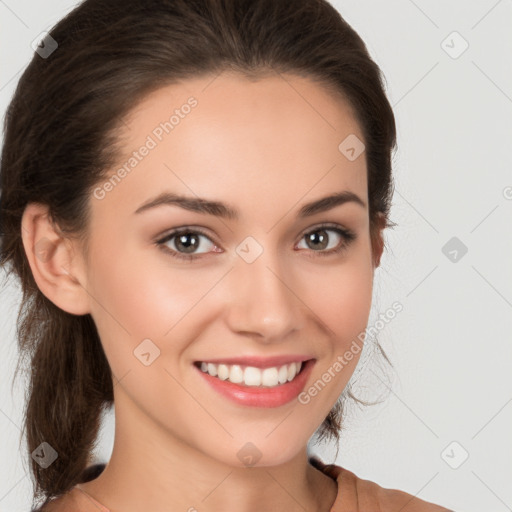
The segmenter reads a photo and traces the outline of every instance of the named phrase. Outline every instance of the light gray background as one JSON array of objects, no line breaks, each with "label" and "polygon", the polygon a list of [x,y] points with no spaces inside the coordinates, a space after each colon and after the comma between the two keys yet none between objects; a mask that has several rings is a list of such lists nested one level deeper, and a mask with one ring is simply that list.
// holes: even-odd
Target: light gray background
[{"label": "light gray background", "polygon": [[[351,408],[337,463],[385,487],[397,488],[461,512],[504,512],[512,509],[512,371],[512,235],[512,137],[512,1],[340,0],[332,2],[361,36],[386,76],[388,93],[396,114],[399,146],[394,165],[396,187],[391,218],[400,225],[386,235],[389,248],[376,275],[371,325],[396,300],[405,308],[377,336],[396,367],[388,384],[370,364],[360,375],[355,389],[374,397],[384,395],[384,403],[365,409]],[[13,286],[0,294],[0,511],[28,512],[32,486],[19,444],[24,403],[23,378],[10,394],[16,354],[14,331],[18,292]],[[3,115],[20,75],[32,55],[31,42],[69,11],[77,2],[0,0],[0,109]],[[101,462],[109,459],[113,440],[113,412],[106,416],[97,453]],[[441,250],[454,236],[469,250],[454,263]],[[310,446],[327,462],[332,462],[336,451],[332,445]],[[462,37],[470,46],[457,58],[452,58],[463,45]]]}]

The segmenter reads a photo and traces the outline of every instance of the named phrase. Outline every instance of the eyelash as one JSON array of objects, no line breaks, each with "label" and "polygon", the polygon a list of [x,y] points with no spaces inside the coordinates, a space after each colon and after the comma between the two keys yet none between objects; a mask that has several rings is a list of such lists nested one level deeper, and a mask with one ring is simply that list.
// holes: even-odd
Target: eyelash
[{"label": "eyelash", "polygon": [[[322,224],[301,234],[301,240],[307,235],[323,230],[333,231],[339,234],[344,240],[337,248],[326,251],[311,251],[317,253],[312,258],[320,257],[324,257],[340,253],[346,249],[358,237],[355,233],[345,228],[341,228],[339,225],[327,224]],[[180,235],[187,234],[198,234],[204,236],[214,243],[205,232],[198,228],[193,228],[183,227],[172,231],[160,239],[155,242],[160,248],[172,257],[184,260],[194,260],[206,256],[206,254],[183,254],[176,251],[165,246],[167,242]]]}]

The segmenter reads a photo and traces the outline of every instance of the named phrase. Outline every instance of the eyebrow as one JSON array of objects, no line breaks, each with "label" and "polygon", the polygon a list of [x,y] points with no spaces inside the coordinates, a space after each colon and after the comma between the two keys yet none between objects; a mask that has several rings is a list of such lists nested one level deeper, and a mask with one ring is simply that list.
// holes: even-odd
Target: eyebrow
[{"label": "eyebrow", "polygon": [[[157,196],[142,204],[134,213],[139,214],[148,210],[164,205],[175,205],[187,210],[203,214],[212,215],[231,220],[238,220],[240,217],[239,212],[234,208],[226,204],[219,201],[209,200],[203,198],[183,196],[169,192],[162,192]],[[354,193],[349,191],[343,191],[309,202],[302,206],[297,215],[298,218],[305,218],[326,211],[343,204],[350,203],[354,203],[366,208],[366,203],[358,196]]]}]

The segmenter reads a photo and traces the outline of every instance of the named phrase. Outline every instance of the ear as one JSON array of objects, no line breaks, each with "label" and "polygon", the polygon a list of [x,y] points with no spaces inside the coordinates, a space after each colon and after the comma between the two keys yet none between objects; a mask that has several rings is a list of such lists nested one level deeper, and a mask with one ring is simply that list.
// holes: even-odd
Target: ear
[{"label": "ear", "polygon": [[86,290],[84,277],[77,279],[76,275],[85,276],[82,258],[78,257],[77,247],[69,238],[64,236],[58,227],[51,221],[47,205],[35,203],[29,203],[25,209],[22,219],[22,239],[25,251],[36,283],[41,292],[59,308],[71,314],[82,315],[89,313],[89,296]]},{"label": "ear", "polygon": [[372,233],[372,241],[373,261],[374,269],[379,267],[381,258],[384,248],[384,243],[383,232],[386,226],[386,220],[384,215],[382,212],[378,212],[378,217],[376,229],[376,233]]}]

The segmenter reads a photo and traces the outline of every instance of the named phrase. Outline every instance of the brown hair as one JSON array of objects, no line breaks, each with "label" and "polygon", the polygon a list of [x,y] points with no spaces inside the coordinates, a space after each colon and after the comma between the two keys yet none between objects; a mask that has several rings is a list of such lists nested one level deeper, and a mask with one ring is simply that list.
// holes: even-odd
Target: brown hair
[{"label": "brown hair", "polygon": [[[344,97],[354,109],[364,137],[368,177],[370,228],[373,243],[379,225],[378,214],[382,212],[386,227],[390,227],[389,213],[392,194],[391,159],[396,140],[394,115],[385,94],[381,70],[371,58],[361,38],[326,0],[86,0],[62,19],[49,32],[59,47],[45,58],[35,54],[19,81],[4,123],[5,136],[2,151],[0,229],[3,234],[0,265],[11,264],[7,275],[15,273],[21,282],[22,298],[17,323],[20,356],[16,373],[23,358],[29,358],[29,390],[24,422],[30,455],[44,440],[58,452],[58,458],[46,469],[30,458],[31,467],[36,483],[33,500],[46,496],[46,501],[64,493],[80,481],[89,462],[100,425],[101,413],[113,404],[112,375],[91,315],[71,315],[56,306],[41,293],[35,282],[21,240],[21,218],[29,202],[47,204],[51,218],[64,233],[87,241],[88,209],[91,191],[119,156],[116,130],[126,114],[150,92],[179,80],[231,70],[253,79],[275,72],[288,72],[307,77]],[[318,430],[319,435],[339,439],[344,401],[339,399]],[[348,386],[343,394],[358,401]],[[377,342],[378,351],[389,361]]]}]

